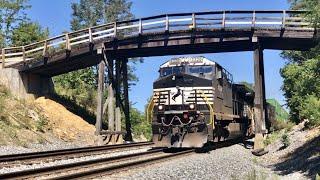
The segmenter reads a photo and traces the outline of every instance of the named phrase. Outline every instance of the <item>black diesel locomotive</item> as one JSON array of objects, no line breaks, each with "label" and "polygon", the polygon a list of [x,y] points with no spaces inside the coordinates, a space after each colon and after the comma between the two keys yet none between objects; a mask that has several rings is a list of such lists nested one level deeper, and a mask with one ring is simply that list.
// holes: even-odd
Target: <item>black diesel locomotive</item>
[{"label": "black diesel locomotive", "polygon": [[232,75],[226,70],[218,64],[203,57],[182,57],[172,59],[162,65],[159,70],[160,76],[153,84],[153,98],[150,105],[152,113],[152,121],[153,141],[157,147],[201,147],[209,141],[221,141],[247,135],[252,132],[253,122],[252,120],[253,94],[252,90],[241,84],[234,84]]}]

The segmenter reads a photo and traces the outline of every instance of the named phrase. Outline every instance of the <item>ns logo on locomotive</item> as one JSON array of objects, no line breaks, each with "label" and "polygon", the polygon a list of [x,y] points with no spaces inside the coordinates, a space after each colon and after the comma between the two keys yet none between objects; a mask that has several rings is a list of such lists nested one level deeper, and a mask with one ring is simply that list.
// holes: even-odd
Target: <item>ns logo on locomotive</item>
[{"label": "ns logo on locomotive", "polygon": [[181,57],[172,59],[162,65],[159,70],[160,76],[153,84],[153,97],[149,106],[151,110],[153,139],[156,146],[161,147],[201,147],[206,143],[210,141],[216,142],[251,134],[253,125],[253,116],[252,112],[254,92],[242,84],[234,84],[232,75],[226,70],[218,64],[203,57]]}]

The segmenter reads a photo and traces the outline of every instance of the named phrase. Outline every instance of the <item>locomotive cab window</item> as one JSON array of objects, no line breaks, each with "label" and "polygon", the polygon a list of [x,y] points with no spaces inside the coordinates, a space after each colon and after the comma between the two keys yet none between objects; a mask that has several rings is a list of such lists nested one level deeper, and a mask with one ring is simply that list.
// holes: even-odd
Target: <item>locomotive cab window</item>
[{"label": "locomotive cab window", "polygon": [[212,79],[212,77],[215,73],[215,69],[214,66],[210,66],[206,65],[201,66],[197,65],[199,66],[186,66],[188,67],[187,69],[187,73],[194,76],[201,77],[208,79]]},{"label": "locomotive cab window", "polygon": [[160,76],[162,77],[174,74],[179,74],[184,72],[184,68],[181,66],[177,66],[173,67],[168,67],[160,69]]}]

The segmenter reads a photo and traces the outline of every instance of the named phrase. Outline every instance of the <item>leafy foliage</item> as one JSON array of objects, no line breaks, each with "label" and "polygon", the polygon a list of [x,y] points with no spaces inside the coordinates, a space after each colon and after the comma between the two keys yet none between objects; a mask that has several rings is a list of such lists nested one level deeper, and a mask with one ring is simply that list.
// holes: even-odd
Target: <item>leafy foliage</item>
[{"label": "leafy foliage", "polygon": [[8,46],[20,46],[42,40],[48,37],[49,32],[48,29],[44,29],[37,23],[31,22],[27,16],[26,10],[32,7],[27,4],[29,0],[0,0],[0,48]]},{"label": "leafy foliage", "polygon": [[[287,99],[288,106],[289,106],[291,111],[290,114],[292,118],[295,122],[299,122],[299,119],[304,118],[311,118],[308,115],[303,117],[300,112],[301,110],[305,109],[304,105],[306,104],[306,100],[311,96],[320,97],[320,71],[319,73],[320,65],[319,57],[312,59],[308,60],[299,65],[298,63],[292,63],[287,65],[281,70],[281,74],[284,79],[284,84],[282,88],[284,90],[285,94],[284,94]],[[318,107],[313,107],[316,108]]]},{"label": "leafy foliage", "polygon": [[135,137],[139,137],[139,136],[143,135],[149,140],[151,140],[151,126],[149,122],[147,122],[147,119],[146,119],[144,114],[135,108],[131,108],[130,111],[130,116],[131,122],[133,129],[133,133]]},{"label": "leafy foliage", "polygon": [[307,117],[309,121],[307,124],[307,125],[311,127],[315,126],[319,126],[320,124],[320,100],[319,96],[317,97],[314,95],[310,95],[309,97],[308,95],[302,105],[302,107],[304,108],[300,109],[300,115],[303,117]]},{"label": "leafy foliage", "polygon": [[38,23],[30,22],[23,22],[19,24],[18,27],[14,29],[12,35],[11,40],[13,45],[16,46],[20,46],[43,40],[47,38],[48,38],[49,32],[49,30],[47,29],[43,29]]},{"label": "leafy foliage", "polygon": [[276,119],[276,120],[280,121],[284,121],[288,120],[288,116],[289,116],[287,111],[281,106],[277,100],[273,99],[267,99],[267,103],[268,103],[275,107]]},{"label": "leafy foliage", "polygon": [[[71,28],[73,31],[101,24],[110,22],[128,20],[134,17],[131,11],[131,7],[132,3],[126,0],[80,0],[79,2],[71,4],[72,12]],[[55,87],[57,93],[64,96],[65,98],[70,99],[81,107],[85,108],[90,112],[95,112],[96,103],[97,71],[98,68],[96,66],[76,71],[54,77]],[[142,61],[138,59],[132,59],[128,65],[128,72],[129,86],[135,85],[139,78],[134,74],[135,70],[135,64]],[[139,122],[144,119],[138,110],[131,108],[131,113],[133,124],[133,129],[138,132],[145,132],[137,127],[145,128]],[[103,96],[107,97],[107,92],[105,92]]]},{"label": "leafy foliage", "polygon": [[7,46],[12,44],[11,39],[11,38],[13,34],[13,30],[21,23],[28,21],[25,11],[27,9],[31,7],[27,4],[28,0],[0,0],[0,48]]},{"label": "leafy foliage", "polygon": [[96,92],[96,77],[95,72],[94,72],[92,67],[88,67],[90,68],[83,69],[65,74],[58,76],[57,76],[53,78],[55,86],[55,91],[59,94],[67,97],[78,104],[79,105],[86,108],[90,111],[92,112],[95,110],[96,104],[95,96]]},{"label": "leafy foliage", "polygon": [[[287,104],[290,109],[291,120],[297,123],[302,119],[309,119],[311,125],[319,125],[319,111],[320,107],[319,103],[320,91],[320,54],[320,43],[317,46],[309,51],[302,52],[294,51],[286,51],[282,52],[281,56],[289,61],[280,71],[281,75],[284,79],[284,84],[282,88],[284,92],[284,95],[287,99]],[[314,27],[319,27],[320,19],[320,1],[308,0],[291,0],[291,9],[298,9],[309,10],[309,12],[306,16],[309,20],[309,21],[313,23]]]}]

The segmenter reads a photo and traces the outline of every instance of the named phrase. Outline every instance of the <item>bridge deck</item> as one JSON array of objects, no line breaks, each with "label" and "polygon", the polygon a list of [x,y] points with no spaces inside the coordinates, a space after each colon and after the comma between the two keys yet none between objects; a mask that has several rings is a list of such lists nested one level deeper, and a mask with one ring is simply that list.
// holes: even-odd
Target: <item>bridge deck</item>
[{"label": "bridge deck", "polygon": [[314,28],[310,28],[309,23],[304,19],[295,15],[305,13],[301,11],[221,11],[217,12],[188,13],[164,15],[102,25],[62,35],[43,41],[21,47],[8,48],[2,49],[2,60],[5,67],[13,67],[25,72],[35,73],[47,76],[52,76],[95,65],[101,60],[101,55],[97,53],[97,49],[104,48],[108,58],[127,57],[141,57],[186,54],[215,53],[222,52],[253,51],[258,42],[263,49],[294,50],[307,50],[315,46],[318,33]]}]

